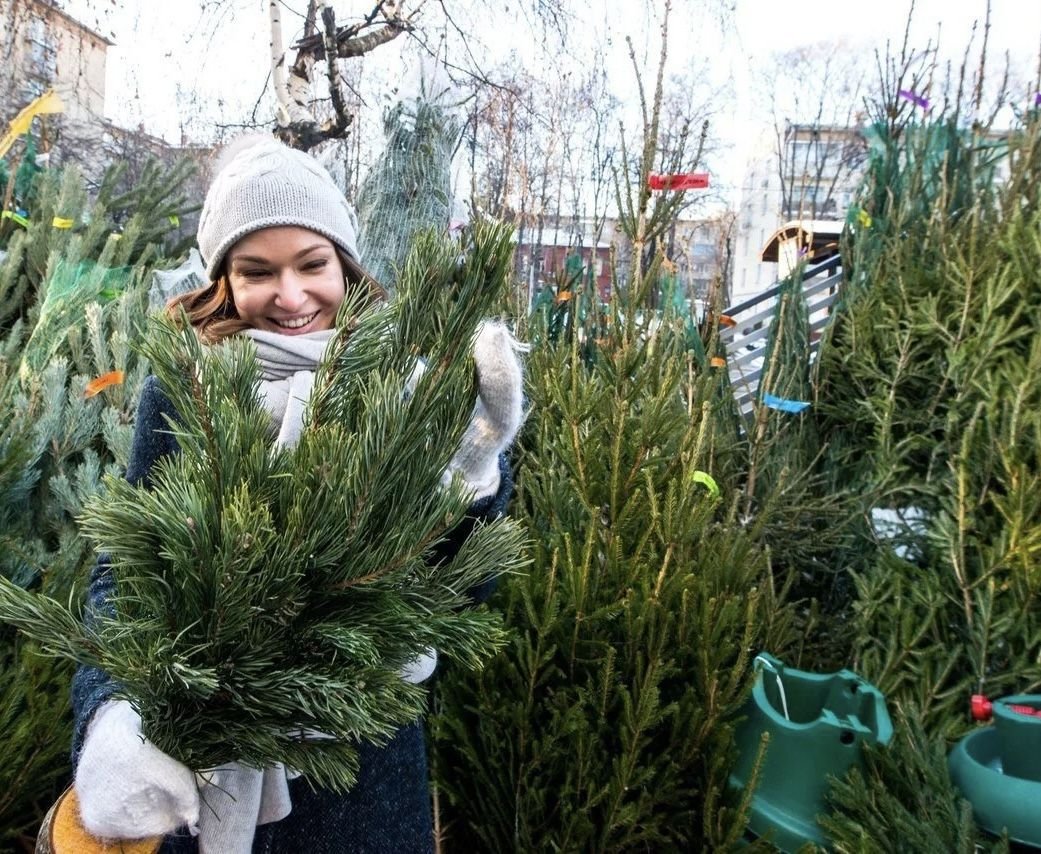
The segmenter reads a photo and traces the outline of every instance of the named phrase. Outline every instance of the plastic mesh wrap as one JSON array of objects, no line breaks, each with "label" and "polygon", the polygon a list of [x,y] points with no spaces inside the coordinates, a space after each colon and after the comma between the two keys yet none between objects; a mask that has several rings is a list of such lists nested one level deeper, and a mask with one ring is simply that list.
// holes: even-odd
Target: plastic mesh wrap
[{"label": "plastic mesh wrap", "polygon": [[193,247],[185,261],[179,266],[171,270],[157,270],[153,272],[152,281],[149,293],[150,311],[162,308],[171,298],[203,286],[207,281],[205,267],[198,250]]},{"label": "plastic mesh wrap", "polygon": [[385,149],[362,183],[358,198],[358,210],[361,228],[359,247],[363,264],[375,279],[393,292],[398,272],[416,232],[432,227],[448,228],[455,213],[451,187],[451,169],[453,157],[463,126],[454,89],[443,74],[424,67],[417,76],[416,83],[408,87],[409,93],[386,111],[384,117]]}]

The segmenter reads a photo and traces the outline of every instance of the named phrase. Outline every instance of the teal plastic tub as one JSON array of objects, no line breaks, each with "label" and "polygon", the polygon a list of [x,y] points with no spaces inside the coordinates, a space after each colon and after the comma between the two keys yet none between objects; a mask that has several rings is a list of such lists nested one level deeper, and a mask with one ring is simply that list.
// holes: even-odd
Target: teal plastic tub
[{"label": "teal plastic tub", "polygon": [[829,787],[829,776],[842,777],[851,767],[862,764],[864,743],[887,745],[892,736],[892,726],[883,695],[874,686],[848,669],[829,674],[817,674],[786,667],[783,662],[764,652],[755,659],[759,675],[743,712],[744,718],[735,735],[740,756],[730,778],[731,785],[743,790],[750,779],[763,733],[770,736],[750,810],[748,829],[754,835],[767,838],[782,851],[793,852],[808,842],[826,846],[826,839],[815,817],[826,810],[825,798]]},{"label": "teal plastic tub", "polygon": [[993,702],[993,725],[976,729],[956,744],[949,755],[948,766],[952,780],[973,807],[975,820],[983,828],[996,836],[1006,829],[1011,840],[1034,848],[1041,848],[1041,718],[1012,711],[1008,706],[1017,705],[1041,710],[1041,695],[1015,695]]}]

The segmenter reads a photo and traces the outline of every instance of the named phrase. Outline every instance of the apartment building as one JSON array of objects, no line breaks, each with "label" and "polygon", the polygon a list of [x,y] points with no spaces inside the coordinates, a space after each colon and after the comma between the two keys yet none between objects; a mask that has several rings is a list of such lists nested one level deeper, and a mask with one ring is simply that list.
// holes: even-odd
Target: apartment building
[{"label": "apartment building", "polygon": [[761,253],[781,226],[792,222],[831,223],[843,221],[862,177],[868,148],[859,128],[789,124],[779,137],[765,142],[749,163],[744,180],[736,228],[732,302],[739,302],[767,289],[777,280],[779,272],[776,262],[763,262]]},{"label": "apartment building", "polygon": [[[565,218],[518,229],[515,265],[517,280],[528,290],[529,300],[544,287],[552,287],[564,272],[569,259],[580,258],[584,270],[592,272],[601,300],[610,301],[614,281],[625,281],[632,261],[632,245],[621,229],[617,218],[608,217],[603,219]],[[704,219],[680,219],[662,238],[668,269],[675,275],[677,284],[686,299],[696,304],[703,304],[712,298],[718,288],[726,286],[726,259],[731,223],[728,215]]]},{"label": "apartment building", "polygon": [[64,12],[54,0],[0,0],[0,86],[3,92],[3,120],[8,120],[27,104],[49,88],[53,88],[60,96],[65,106],[63,120],[68,123],[83,124],[103,119],[105,103],[106,55],[112,42]]}]

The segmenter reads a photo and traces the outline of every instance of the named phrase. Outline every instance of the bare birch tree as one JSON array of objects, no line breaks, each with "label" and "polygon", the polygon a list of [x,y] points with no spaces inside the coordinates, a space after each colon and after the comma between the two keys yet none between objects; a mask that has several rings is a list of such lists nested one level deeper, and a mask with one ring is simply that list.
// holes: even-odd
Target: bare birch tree
[{"label": "bare birch tree", "polygon": [[[338,24],[333,6],[320,0],[309,0],[305,14],[303,37],[292,45],[295,55],[292,62],[284,45],[280,0],[269,0],[271,63],[271,79],[277,104],[275,133],[289,145],[306,151],[329,139],[344,139],[353,120],[339,66],[340,59],[360,57],[411,30],[426,0],[417,0],[408,9],[402,0],[379,0],[361,20],[348,24]],[[321,99],[315,95],[318,74],[324,74],[324,82],[330,108],[323,109]]]}]

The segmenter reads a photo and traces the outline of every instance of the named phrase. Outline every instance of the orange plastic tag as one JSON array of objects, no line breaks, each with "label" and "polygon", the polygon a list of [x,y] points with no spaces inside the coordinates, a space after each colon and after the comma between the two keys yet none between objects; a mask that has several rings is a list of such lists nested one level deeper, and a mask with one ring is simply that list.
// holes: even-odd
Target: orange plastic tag
[{"label": "orange plastic tag", "polygon": [[115,370],[102,375],[88,382],[85,388],[84,395],[85,398],[91,398],[110,386],[122,384],[124,381],[124,371]]}]

